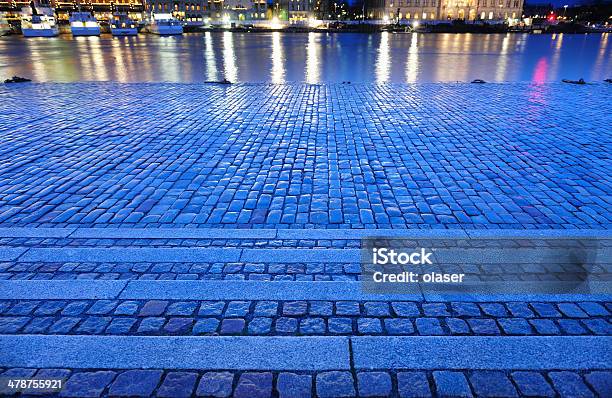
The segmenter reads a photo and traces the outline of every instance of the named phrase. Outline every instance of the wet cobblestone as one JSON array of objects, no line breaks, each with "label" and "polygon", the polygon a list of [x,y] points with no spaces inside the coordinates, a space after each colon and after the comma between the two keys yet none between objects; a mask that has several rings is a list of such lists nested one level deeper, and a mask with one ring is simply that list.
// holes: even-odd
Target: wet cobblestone
[{"label": "wet cobblestone", "polygon": [[73,84],[36,84],[0,88],[0,132],[4,141],[0,159],[0,224],[4,226],[65,226],[307,228],[610,228],[610,220],[610,114],[604,110],[610,87],[602,84],[579,87],[557,84],[505,84],[335,85],[258,85],[204,86],[197,84],[139,84],[81,83]]}]

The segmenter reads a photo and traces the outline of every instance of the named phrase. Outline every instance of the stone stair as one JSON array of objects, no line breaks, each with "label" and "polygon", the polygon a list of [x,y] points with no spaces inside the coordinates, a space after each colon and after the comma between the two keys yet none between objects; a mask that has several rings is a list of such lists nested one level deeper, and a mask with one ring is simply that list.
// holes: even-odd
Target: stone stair
[{"label": "stone stair", "polygon": [[[178,272],[172,280],[148,279],[142,275],[164,275],[150,272],[104,272],[103,264],[165,264],[172,270],[185,264],[243,264],[237,271],[221,275],[240,275],[249,264],[358,264],[359,249],[339,247],[370,234],[362,230],[236,230],[26,229],[0,228],[0,271],[6,280],[0,281],[0,343],[5,349],[0,355],[0,381],[11,377],[36,378],[55,374],[66,382],[62,396],[153,395],[256,396],[426,396],[431,394],[462,396],[510,396],[535,394],[607,396],[612,366],[611,295],[586,295],[429,295],[417,287],[408,292],[382,295],[364,292],[354,267],[338,267],[327,280],[247,280],[203,278],[210,273],[184,272],[199,279],[182,281]],[[499,231],[502,236],[542,238],[604,236],[597,232],[570,231],[564,235],[556,232]],[[416,239],[449,236],[468,238],[471,232],[409,231],[376,231]],[[234,247],[222,248],[206,244],[218,240],[235,243]],[[96,264],[93,272],[77,272],[83,264]],[[1,396],[17,392],[0,387]],[[203,246],[184,246],[184,242],[200,242]],[[47,267],[61,263],[62,272]],[[492,236],[491,230],[473,235]],[[293,240],[298,248],[283,246]]]}]

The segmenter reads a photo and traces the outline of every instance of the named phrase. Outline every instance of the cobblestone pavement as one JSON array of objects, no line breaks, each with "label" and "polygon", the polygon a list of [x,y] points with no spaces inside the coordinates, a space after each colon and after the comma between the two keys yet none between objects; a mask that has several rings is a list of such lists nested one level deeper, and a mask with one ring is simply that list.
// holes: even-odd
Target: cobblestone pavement
[{"label": "cobblestone pavement", "polygon": [[[7,290],[0,300],[0,338],[26,342],[74,339],[89,361],[88,369],[57,368],[46,359],[22,350],[14,355],[40,362],[0,365],[0,397],[19,393],[3,387],[9,378],[58,378],[66,381],[60,397],[104,396],[329,397],[356,396],[611,397],[612,375],[606,359],[591,367],[579,364],[587,351],[580,340],[603,350],[612,333],[612,303],[609,298],[584,298],[466,301],[430,297],[340,300],[335,289],[331,297],[300,293],[298,301],[269,293],[283,282],[258,284],[256,297],[245,293],[245,286],[265,281],[336,281],[343,286],[362,277],[359,263],[344,256],[362,245],[356,234],[321,229],[375,228],[454,229],[465,236],[486,228],[501,236],[501,229],[583,229],[605,238],[611,225],[610,128],[612,116],[604,111],[610,85],[448,84],[402,85],[211,85],[90,83],[86,84],[28,84],[0,89],[0,227],[36,227],[0,230],[0,281]],[[244,367],[171,369],[159,364],[150,369],[101,364],[84,340],[105,341],[112,339],[209,340],[258,341],[260,351],[288,340],[346,339],[346,366],[282,371],[285,365]],[[498,347],[520,339],[519,351],[542,338],[554,347],[576,346],[561,363],[544,361],[532,369],[508,364],[515,352],[504,353],[503,364],[452,367],[442,353],[431,367],[368,366],[370,342],[358,347],[354,339],[373,339],[387,351],[389,339],[434,339],[442,344],[464,338],[476,350],[481,338]],[[233,280],[246,279],[230,294],[217,299],[195,292],[174,291],[169,297],[146,280],[223,279],[226,294]],[[139,280],[129,294],[110,294],[103,279]],[[505,266],[497,279],[518,281],[525,268]],[[142,227],[166,227],[181,232],[148,239]],[[88,231],[60,231],[57,227],[98,227],[111,234]],[[181,257],[187,251],[201,254],[200,260]],[[340,248],[342,253],[314,259],[311,253],[324,255]],[[108,227],[120,227],[135,236],[120,235]],[[308,359],[318,351],[331,355],[320,347],[306,351]],[[207,234],[182,234],[201,226]],[[33,280],[96,279],[90,282]],[[68,253],[79,260],[57,260]]]},{"label": "cobblestone pavement", "polygon": [[[26,378],[63,380],[64,387],[59,397],[89,397],[126,396],[137,397],[212,397],[259,398],[278,397],[282,398],[323,397],[384,397],[428,397],[433,396],[476,397],[608,397],[612,387],[612,371],[591,371],[587,372],[518,370],[510,372],[484,370],[472,371],[450,371],[444,370],[422,371],[327,371],[314,373],[298,372],[272,372],[250,371],[239,372],[223,370],[208,371],[188,370],[112,370],[96,369],[86,370],[13,368],[0,371],[0,380],[16,380]],[[16,391],[0,387],[0,394],[9,396]],[[42,392],[25,389],[23,395]]]},{"label": "cobblestone pavement", "polygon": [[610,127],[612,116],[605,110],[611,85],[449,84],[398,85],[245,85],[133,84],[92,83],[88,84],[30,84],[0,88],[0,226],[61,226],[307,228],[597,228],[610,229],[611,151]]},{"label": "cobblestone pavement", "polygon": [[129,300],[0,300],[0,334],[66,334],[89,335],[420,335],[424,336],[463,335],[513,336],[542,335],[612,335],[612,303],[584,302],[547,303],[543,302],[500,302],[478,303],[465,302],[367,301],[287,301],[265,300],[254,301],[234,300],[223,301]]}]

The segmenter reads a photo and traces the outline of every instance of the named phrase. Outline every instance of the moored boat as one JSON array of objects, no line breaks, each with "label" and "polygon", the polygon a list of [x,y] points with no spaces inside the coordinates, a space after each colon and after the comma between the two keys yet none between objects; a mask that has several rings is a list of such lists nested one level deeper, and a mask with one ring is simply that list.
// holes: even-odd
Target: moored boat
[{"label": "moored boat", "polygon": [[133,20],[125,13],[115,13],[113,17],[109,22],[112,35],[115,36],[133,36],[138,34],[138,29],[137,22]]},{"label": "moored boat", "polygon": [[36,6],[33,0],[28,7],[22,8],[21,26],[22,34],[26,37],[52,37],[57,36],[59,32],[54,15],[54,9],[49,7],[36,7]]},{"label": "moored boat", "polygon": [[0,36],[3,36],[9,34],[11,30],[10,26],[4,15],[5,14],[0,13]]},{"label": "moored boat", "polygon": [[156,14],[152,13],[150,22],[148,28],[149,33],[161,35],[181,35],[183,32],[183,27],[182,23],[171,14],[166,13],[162,13]]},{"label": "moored boat", "polygon": [[71,31],[73,36],[100,36],[100,26],[98,22],[91,12],[87,11],[80,11],[80,10],[72,13],[69,20],[70,24]]}]

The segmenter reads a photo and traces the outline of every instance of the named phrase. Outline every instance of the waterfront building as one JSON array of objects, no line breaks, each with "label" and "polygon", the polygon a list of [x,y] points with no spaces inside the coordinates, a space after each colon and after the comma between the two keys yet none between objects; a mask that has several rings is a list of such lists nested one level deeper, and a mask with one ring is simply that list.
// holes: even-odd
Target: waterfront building
[{"label": "waterfront building", "polygon": [[208,17],[208,9],[206,0],[149,0],[145,5],[146,11],[148,12],[172,14],[175,18],[184,21],[188,24],[201,25],[206,17]]},{"label": "waterfront building", "polygon": [[418,20],[463,20],[467,21],[484,20],[497,20],[516,19],[521,17],[524,0],[369,0],[367,4],[367,14],[370,19],[378,19],[392,22]]},{"label": "waterfront building", "polygon": [[317,0],[280,0],[280,7],[284,10],[286,10],[287,19],[288,19],[290,23],[298,23],[307,22],[309,18],[311,18],[314,16],[315,8],[317,5]]},{"label": "waterfront building", "polygon": [[221,18],[228,21],[230,20],[234,21],[259,20],[266,19],[267,4],[267,0],[236,0],[214,1],[210,0],[209,4],[211,4],[211,16],[213,19],[217,19]]}]

